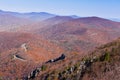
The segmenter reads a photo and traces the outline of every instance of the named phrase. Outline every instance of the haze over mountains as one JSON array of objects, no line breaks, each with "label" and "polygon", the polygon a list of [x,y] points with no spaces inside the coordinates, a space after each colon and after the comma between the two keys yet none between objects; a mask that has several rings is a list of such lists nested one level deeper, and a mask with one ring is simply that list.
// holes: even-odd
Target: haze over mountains
[{"label": "haze over mountains", "polygon": [[[4,11],[0,10],[0,62],[0,78],[4,80],[11,79],[9,80],[21,79],[25,80],[34,79],[39,79],[46,80],[49,76],[45,74],[49,72],[51,76],[51,71],[54,71],[54,68],[58,70],[58,66],[61,66],[60,70],[64,70],[63,68],[68,66],[71,62],[71,66],[76,64],[76,60],[77,61],[81,59],[87,55],[91,55],[91,51],[92,52],[98,47],[105,44],[110,42],[120,37],[120,22],[116,22],[111,20],[98,17],[94,16],[90,17],[80,17],[75,15],[67,16],[62,16],[43,12],[39,12],[21,13],[16,12]],[[67,75],[67,77],[72,77],[71,79],[74,79],[71,74],[70,75],[65,72],[65,74],[60,78],[57,77],[58,80],[63,80],[63,76]],[[36,68],[41,68],[38,72]],[[85,77],[84,75],[83,80],[86,80]],[[46,64],[47,61],[51,63]],[[90,79],[91,77],[86,76]],[[115,42],[119,42],[119,40]],[[117,44],[117,48],[119,47]],[[78,76],[82,76],[80,75],[78,74]],[[88,75],[87,73],[84,74]],[[99,53],[102,54],[102,52]],[[49,65],[50,69],[48,67]],[[105,79],[108,80],[110,79]]]},{"label": "haze over mountains", "polygon": [[120,19],[118,18],[111,18],[109,19],[115,21],[120,22]]},{"label": "haze over mountains", "polygon": [[56,15],[44,12],[37,12],[23,13],[16,12],[4,11],[0,10],[0,14],[7,14],[21,18],[30,19],[30,20],[34,20],[38,21],[36,20],[40,21],[43,20],[54,17],[55,15],[56,17]]}]

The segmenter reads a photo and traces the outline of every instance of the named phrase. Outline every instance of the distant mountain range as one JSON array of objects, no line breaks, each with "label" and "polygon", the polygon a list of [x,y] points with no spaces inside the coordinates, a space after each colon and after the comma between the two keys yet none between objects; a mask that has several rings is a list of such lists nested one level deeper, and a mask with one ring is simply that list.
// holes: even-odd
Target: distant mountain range
[{"label": "distant mountain range", "polygon": [[[0,14],[7,14],[18,17],[23,18],[29,19],[37,21],[47,20],[45,19],[51,18],[56,16],[60,16],[62,15],[58,15],[45,12],[35,12],[21,13],[17,12],[7,11],[0,10]],[[118,18],[107,18],[114,21],[118,21],[119,23],[120,19]],[[68,15],[69,17],[76,18],[80,18],[80,16],[74,15]]]},{"label": "distant mountain range", "polygon": [[16,17],[28,19],[35,21],[39,21],[44,20],[50,18],[57,16],[56,15],[44,12],[36,12],[24,13],[12,12],[8,11],[4,11],[0,10],[0,14],[8,14]]},{"label": "distant mountain range", "polygon": [[[1,30],[0,31],[3,31],[7,29],[13,30],[21,26],[26,26],[24,25],[32,24],[38,22],[45,21],[43,20],[49,21],[50,18],[58,17],[60,15],[50,14],[52,13],[41,12],[37,12],[23,13],[16,12],[6,11],[0,10],[0,24]],[[73,19],[78,18],[79,18],[79,17],[75,15],[70,15],[72,16],[65,16],[63,17],[75,18]],[[62,18],[61,22],[62,20],[64,21],[66,20],[64,20]],[[57,22],[59,22],[58,20]]]}]

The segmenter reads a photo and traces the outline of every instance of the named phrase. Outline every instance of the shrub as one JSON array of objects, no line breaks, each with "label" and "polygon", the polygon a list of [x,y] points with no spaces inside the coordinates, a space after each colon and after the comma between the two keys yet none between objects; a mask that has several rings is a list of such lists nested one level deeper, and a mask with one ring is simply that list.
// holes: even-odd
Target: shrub
[{"label": "shrub", "polygon": [[107,51],[105,54],[105,56],[104,60],[106,61],[110,61],[110,55]]},{"label": "shrub", "polygon": [[2,76],[0,76],[0,80],[3,80]]},{"label": "shrub", "polygon": [[47,68],[46,64],[45,66],[44,64],[41,68],[41,71],[45,71]]},{"label": "shrub", "polygon": [[105,53],[102,57],[101,55],[100,61],[110,61],[110,56],[109,52],[105,52]]}]

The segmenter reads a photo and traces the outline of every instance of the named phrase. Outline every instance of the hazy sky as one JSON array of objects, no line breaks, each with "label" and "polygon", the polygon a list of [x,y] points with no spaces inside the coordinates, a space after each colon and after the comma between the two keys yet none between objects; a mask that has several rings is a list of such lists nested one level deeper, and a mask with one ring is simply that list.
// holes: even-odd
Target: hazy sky
[{"label": "hazy sky", "polygon": [[66,15],[70,15],[87,16],[96,16],[108,18],[120,18],[120,0],[0,0],[0,9],[3,10],[11,11],[22,12],[47,12],[55,14]]}]

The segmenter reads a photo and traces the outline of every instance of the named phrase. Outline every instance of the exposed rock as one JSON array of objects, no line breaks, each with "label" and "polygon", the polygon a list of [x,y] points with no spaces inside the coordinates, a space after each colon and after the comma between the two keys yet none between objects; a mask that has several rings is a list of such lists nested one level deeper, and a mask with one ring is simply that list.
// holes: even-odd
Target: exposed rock
[{"label": "exposed rock", "polygon": [[21,57],[22,56],[17,55],[13,55],[13,59],[17,59],[23,61],[27,61]]},{"label": "exposed rock", "polygon": [[50,63],[59,61],[60,60],[64,60],[66,58],[65,54],[62,54],[61,56],[55,59],[52,59],[46,62],[46,63]]},{"label": "exposed rock", "polygon": [[26,53],[27,51],[27,45],[28,44],[24,43],[21,45],[22,50],[23,48]]},{"label": "exposed rock", "polygon": [[48,61],[45,63],[50,63],[54,62],[54,59],[52,59]]},{"label": "exposed rock", "polygon": [[37,78],[37,76],[40,72],[41,71],[41,67],[39,68],[37,68],[30,73],[30,75],[28,75],[26,80],[30,79],[34,79],[36,76]]}]

